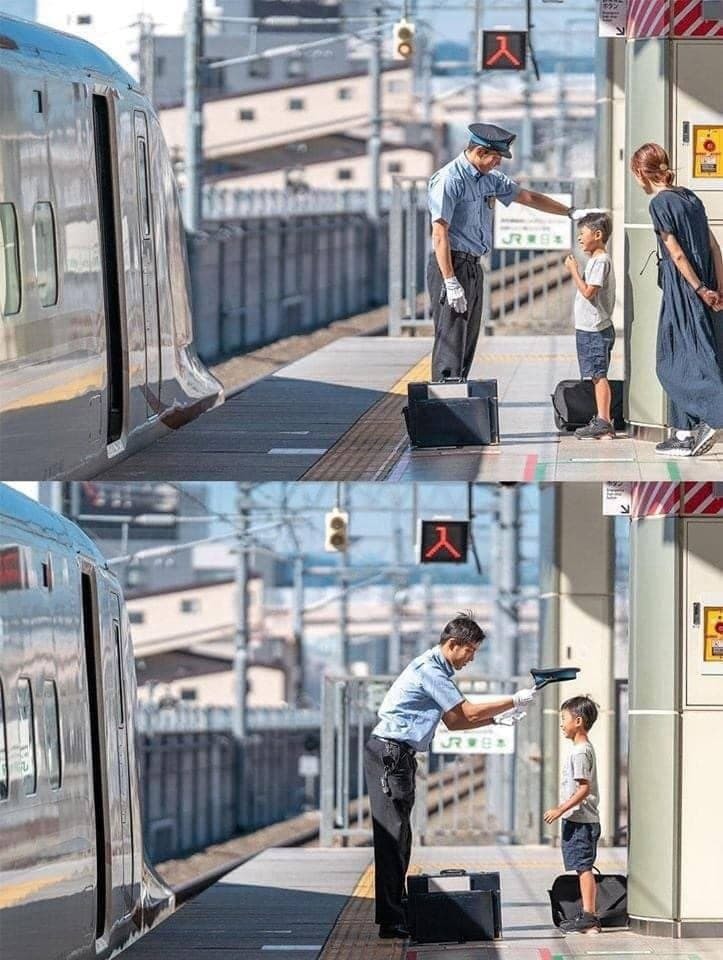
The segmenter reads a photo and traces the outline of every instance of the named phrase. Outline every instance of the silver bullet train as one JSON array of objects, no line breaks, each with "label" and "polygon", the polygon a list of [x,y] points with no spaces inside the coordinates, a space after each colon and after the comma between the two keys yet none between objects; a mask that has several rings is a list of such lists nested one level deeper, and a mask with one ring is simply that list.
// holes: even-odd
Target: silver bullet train
[{"label": "silver bullet train", "polygon": [[78,38],[0,13],[0,428],[0,474],[5,480],[95,476],[110,464],[223,401],[221,385],[200,362],[194,349],[185,238],[172,168],[158,120],[135,80],[101,50]]},{"label": "silver bullet train", "polygon": [[0,913],[0,956],[5,960],[77,960],[112,957],[174,910],[175,896],[144,860],[133,724],[135,674],[127,617],[120,586],[91,540],[74,524],[0,483]]}]

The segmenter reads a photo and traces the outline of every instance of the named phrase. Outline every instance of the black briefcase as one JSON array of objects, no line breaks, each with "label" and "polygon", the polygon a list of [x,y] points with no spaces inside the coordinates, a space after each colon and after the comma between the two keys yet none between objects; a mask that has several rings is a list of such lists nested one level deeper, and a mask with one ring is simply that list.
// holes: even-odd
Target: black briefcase
[{"label": "black briefcase", "polygon": [[[597,889],[596,900],[596,910],[601,927],[619,927],[628,925],[627,904],[627,878],[623,875],[609,875],[595,872],[595,880]],[[548,893],[550,898],[553,923],[558,927],[562,921],[573,919],[583,910],[578,875],[564,874],[557,877]]]},{"label": "black briefcase", "polygon": [[436,874],[411,875],[407,877],[408,902],[407,907],[407,920],[412,940],[419,943],[489,941],[501,938],[501,908],[500,877],[498,872],[469,872],[459,869],[448,869]]},{"label": "black briefcase", "polygon": [[[597,411],[594,392],[594,386],[591,380],[563,380],[557,384],[554,392],[551,396],[554,413],[555,424],[560,431],[573,431],[588,424]],[[609,380],[612,396],[611,414],[615,430],[622,431],[626,429],[623,404],[624,390],[624,380]]]},{"label": "black briefcase", "polygon": [[499,422],[497,388],[497,380],[447,380],[439,382],[408,383],[408,404],[403,411],[411,444],[415,447],[441,447],[474,446],[495,444],[499,443]]}]

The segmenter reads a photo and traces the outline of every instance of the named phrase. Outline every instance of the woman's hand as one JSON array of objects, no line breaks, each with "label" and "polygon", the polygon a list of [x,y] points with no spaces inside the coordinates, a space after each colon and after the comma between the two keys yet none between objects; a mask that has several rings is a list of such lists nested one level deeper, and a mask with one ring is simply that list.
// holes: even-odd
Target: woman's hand
[{"label": "woman's hand", "polygon": [[702,287],[698,292],[698,296],[705,302],[708,307],[718,310],[719,306],[720,296],[718,292],[711,290],[706,287]]},{"label": "woman's hand", "polygon": [[577,273],[579,274],[579,267],[578,263],[574,254],[570,253],[566,257],[564,261],[564,266],[570,274]]}]

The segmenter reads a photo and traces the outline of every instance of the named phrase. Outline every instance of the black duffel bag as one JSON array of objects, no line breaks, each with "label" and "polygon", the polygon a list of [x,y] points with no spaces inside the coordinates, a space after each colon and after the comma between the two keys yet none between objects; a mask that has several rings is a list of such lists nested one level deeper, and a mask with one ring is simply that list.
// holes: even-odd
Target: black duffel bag
[{"label": "black duffel bag", "polygon": [[[627,902],[627,877],[623,875],[601,874],[595,867],[596,897],[596,910],[601,927],[621,927],[628,925]],[[557,928],[564,920],[572,920],[582,912],[582,900],[580,892],[579,879],[576,874],[564,874],[557,877],[548,893],[550,898],[553,922]]]},{"label": "black duffel bag", "polygon": [[[594,392],[594,385],[591,380],[564,380],[559,382],[551,396],[556,427],[561,431],[573,431],[588,424],[596,414],[597,410]],[[624,394],[624,380],[609,380],[612,395],[611,410],[613,425],[616,431],[624,431],[627,425],[624,416],[623,402]]]},{"label": "black duffel bag", "polygon": [[412,447],[435,447],[478,446],[499,443],[499,418],[496,380],[447,380],[438,382],[408,383],[408,403],[402,411]]}]

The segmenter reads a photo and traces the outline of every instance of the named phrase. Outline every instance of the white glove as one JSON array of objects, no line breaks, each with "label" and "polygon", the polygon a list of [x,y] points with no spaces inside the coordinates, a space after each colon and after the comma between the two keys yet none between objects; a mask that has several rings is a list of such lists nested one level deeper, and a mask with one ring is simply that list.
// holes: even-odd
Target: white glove
[{"label": "white glove", "polygon": [[462,286],[455,276],[444,279],[448,303],[453,310],[458,313],[466,313],[467,309],[467,302],[464,290]]},{"label": "white glove", "polygon": [[532,703],[539,690],[534,687],[530,688],[523,688],[515,692],[512,697],[514,706],[515,708]]},{"label": "white glove", "polygon": [[522,720],[526,715],[526,711],[517,708],[513,708],[497,715],[493,718],[493,722],[497,725],[512,726]]},{"label": "white glove", "polygon": [[570,211],[569,216],[572,221],[577,221],[590,214],[596,213],[598,214],[602,213],[609,214],[610,210],[605,210],[598,208],[574,208]]}]

